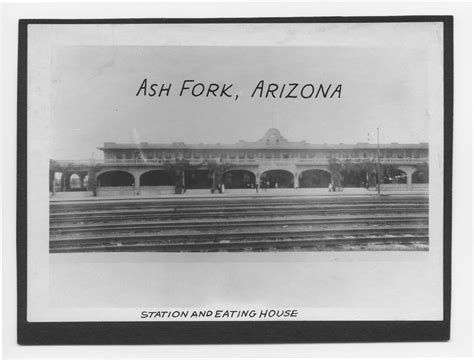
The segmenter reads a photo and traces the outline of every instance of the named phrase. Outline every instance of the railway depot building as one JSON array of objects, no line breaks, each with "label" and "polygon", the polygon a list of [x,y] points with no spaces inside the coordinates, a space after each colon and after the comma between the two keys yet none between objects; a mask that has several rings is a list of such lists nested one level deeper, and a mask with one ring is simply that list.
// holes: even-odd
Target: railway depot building
[{"label": "railway depot building", "polygon": [[104,154],[104,160],[98,163],[51,161],[50,186],[54,191],[91,190],[98,196],[115,195],[152,195],[180,193],[200,189],[212,190],[224,187],[226,191],[234,189],[246,189],[255,192],[257,185],[260,189],[317,188],[328,188],[331,182],[341,188],[356,187],[374,189],[377,182],[377,159],[380,164],[379,177],[382,189],[388,190],[393,189],[403,190],[428,189],[428,143],[410,144],[379,144],[360,143],[353,145],[310,144],[305,141],[291,142],[284,138],[276,128],[270,128],[262,138],[254,142],[242,141],[232,145],[216,144],[187,144],[179,142],[168,144],[121,144],[106,142],[100,149]]}]

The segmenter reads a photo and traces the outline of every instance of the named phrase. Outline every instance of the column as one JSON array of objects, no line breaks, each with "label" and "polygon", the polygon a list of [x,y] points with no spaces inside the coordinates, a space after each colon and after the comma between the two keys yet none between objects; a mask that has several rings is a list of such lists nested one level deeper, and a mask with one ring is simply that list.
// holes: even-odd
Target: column
[{"label": "column", "polygon": [[256,182],[257,190],[260,191],[260,173],[258,170],[256,173]]},{"label": "column", "polygon": [[182,188],[181,193],[185,193],[186,191],[185,173],[185,171],[183,167],[182,174]]},{"label": "column", "polygon": [[90,167],[88,171],[88,181],[87,190],[92,191],[94,196],[97,196],[97,189],[98,183],[97,185],[98,179],[96,179],[96,172],[94,167]]},{"label": "column", "polygon": [[298,172],[294,172],[294,188],[297,189],[298,189],[299,185],[299,183]]},{"label": "column", "polygon": [[407,190],[411,190],[412,188],[412,176],[414,172],[415,171],[409,171],[411,172],[407,172]]},{"label": "column", "polygon": [[136,195],[140,195],[140,174],[136,174],[135,172],[134,177],[134,194]]},{"label": "column", "polygon": [[71,173],[67,172],[65,172],[63,176],[65,176],[65,191],[69,191],[70,189],[70,181]]},{"label": "column", "polygon": [[65,191],[65,173],[63,172],[61,173],[60,184],[60,191]]}]

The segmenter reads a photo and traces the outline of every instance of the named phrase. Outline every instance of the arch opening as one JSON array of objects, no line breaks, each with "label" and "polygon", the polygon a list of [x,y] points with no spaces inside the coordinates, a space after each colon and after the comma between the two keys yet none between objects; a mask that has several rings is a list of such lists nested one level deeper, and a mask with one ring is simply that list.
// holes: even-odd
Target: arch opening
[{"label": "arch opening", "polygon": [[316,169],[309,169],[311,170],[306,170],[302,172],[299,176],[299,188],[327,188],[331,180],[331,175],[328,171]]},{"label": "arch opening", "polygon": [[211,189],[212,185],[212,173],[206,170],[185,170],[185,185],[186,189]]},{"label": "arch opening", "polygon": [[127,172],[119,170],[114,171],[109,171],[99,174],[98,179],[98,187],[119,187],[134,186],[134,176]]},{"label": "arch opening", "polygon": [[162,170],[153,170],[143,173],[140,177],[140,186],[162,186],[175,185],[173,180],[169,174],[166,171]]},{"label": "arch opening", "polygon": [[60,192],[65,190],[65,180],[63,172],[59,171],[55,171],[53,177],[53,181],[54,191],[56,192]]},{"label": "arch opening", "polygon": [[81,179],[79,175],[75,173],[74,173],[70,175],[69,180],[69,189],[72,191],[77,190],[75,191],[82,189]]},{"label": "arch opening", "polygon": [[341,171],[342,179],[342,187],[365,187],[374,186],[376,182],[376,173],[361,169],[350,169]]},{"label": "arch opening", "polygon": [[385,169],[382,174],[383,178],[383,179],[382,183],[387,184],[407,184],[407,175],[404,171],[397,169]]},{"label": "arch opening", "polygon": [[231,189],[237,189],[254,188],[256,179],[254,174],[250,171],[244,170],[230,170],[225,172],[222,176],[222,181],[226,188]]},{"label": "arch opening", "polygon": [[429,174],[428,170],[417,170],[419,171],[415,171],[412,175],[412,184],[428,184],[429,182]]},{"label": "arch opening", "polygon": [[294,187],[294,178],[292,173],[286,170],[269,170],[262,173],[260,182],[261,187],[270,188],[290,188]]}]

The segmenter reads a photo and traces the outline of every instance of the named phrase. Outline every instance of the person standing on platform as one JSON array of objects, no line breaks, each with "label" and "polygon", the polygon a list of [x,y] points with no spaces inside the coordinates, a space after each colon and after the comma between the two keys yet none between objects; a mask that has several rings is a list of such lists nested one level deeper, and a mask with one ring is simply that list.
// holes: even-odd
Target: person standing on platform
[{"label": "person standing on platform", "polygon": [[328,191],[331,192],[332,190],[332,183],[330,182],[329,184]]}]

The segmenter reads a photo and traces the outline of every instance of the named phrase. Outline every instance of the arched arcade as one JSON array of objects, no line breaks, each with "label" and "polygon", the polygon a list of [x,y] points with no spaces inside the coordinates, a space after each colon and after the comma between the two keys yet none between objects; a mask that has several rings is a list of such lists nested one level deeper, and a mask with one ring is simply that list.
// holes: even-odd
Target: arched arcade
[{"label": "arched arcade", "polygon": [[233,169],[225,172],[222,176],[222,182],[227,189],[239,189],[254,188],[256,181],[256,177],[254,173],[247,170]]},{"label": "arched arcade", "polygon": [[303,171],[299,174],[298,180],[299,186],[301,188],[327,188],[331,180],[331,174],[327,171],[319,169],[310,169]]},{"label": "arched arcade", "polygon": [[261,174],[260,179],[261,187],[270,188],[294,188],[294,177],[293,173],[287,170],[276,169],[274,170],[267,170]]}]

